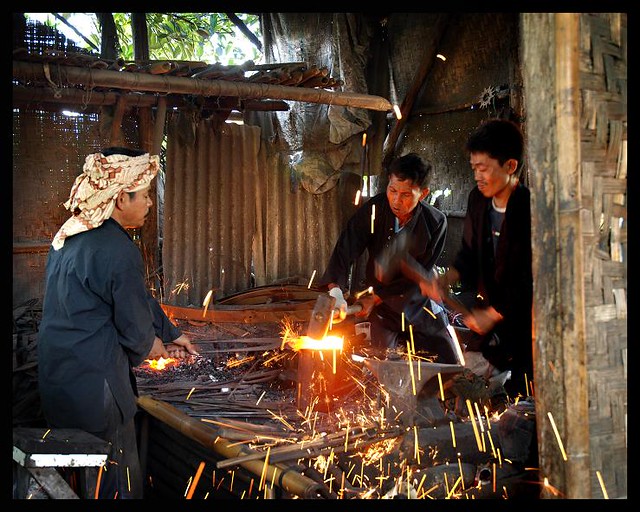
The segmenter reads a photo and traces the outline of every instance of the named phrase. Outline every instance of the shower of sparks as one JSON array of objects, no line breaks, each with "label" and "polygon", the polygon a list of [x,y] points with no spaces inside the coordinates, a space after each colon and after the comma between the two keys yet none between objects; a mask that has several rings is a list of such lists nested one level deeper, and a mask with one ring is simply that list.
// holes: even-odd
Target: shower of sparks
[{"label": "shower of sparks", "polygon": [[205,462],[201,461],[195,475],[193,479],[188,487],[188,491],[186,499],[192,499],[194,493],[205,466]]},{"label": "shower of sparks", "polygon": [[601,473],[598,469],[596,473],[600,486],[602,490],[604,499],[609,499],[608,493],[605,486]]},{"label": "shower of sparks", "polygon": [[264,462],[259,485],[258,489],[261,490],[264,488],[266,478],[266,474],[269,462],[269,461],[271,449],[270,445],[267,449],[267,451]]},{"label": "shower of sparks", "polygon": [[464,475],[462,466],[462,462],[459,456],[458,458],[458,464],[460,475],[461,488],[464,490]]},{"label": "shower of sparks", "polygon": [[455,430],[454,426],[453,421],[449,421],[451,433],[452,439],[452,444],[453,448],[456,448],[456,443]]},{"label": "shower of sparks", "polygon": [[209,290],[203,302],[203,312],[202,316],[203,318],[207,315],[206,314],[213,292],[213,290]]},{"label": "shower of sparks", "polygon": [[549,411],[547,414],[551,423],[554,433],[561,451],[564,460],[567,462],[568,458],[566,453],[561,439],[551,412]]},{"label": "shower of sparks", "polygon": [[453,345],[460,365],[465,366],[465,360],[463,352],[460,344],[455,330],[453,326],[449,324],[446,327],[450,334],[453,341]]},{"label": "shower of sparks", "polygon": [[485,416],[487,419],[487,427],[489,431],[491,428],[491,423],[489,420],[490,413],[488,408],[485,404],[484,408],[484,412]]},{"label": "shower of sparks", "polygon": [[371,232],[373,235],[374,231],[375,211],[375,205],[372,205],[371,216]]},{"label": "shower of sparks", "polygon": [[412,392],[414,396],[417,395],[416,385],[414,372],[412,359],[411,354],[411,350],[410,343],[411,342],[407,341],[407,349],[408,363],[410,372],[412,387]]},{"label": "shower of sparks", "polygon": [[435,319],[436,319],[436,315],[428,308],[427,307],[423,307],[424,310]]},{"label": "shower of sparks", "polygon": [[[368,415],[363,410],[355,415],[342,404],[336,404],[336,416],[341,432],[339,438],[335,437],[338,432],[328,431],[322,415],[315,408],[320,405],[316,396],[304,411],[297,410],[297,415],[304,420],[301,426],[290,424],[286,418],[268,410],[272,418],[286,426],[288,434],[263,435],[250,430],[244,432],[231,422],[227,425],[207,419],[202,420],[239,430],[238,436],[230,438],[255,449],[262,445],[262,473],[258,464],[255,478],[246,483],[250,490],[236,489],[237,494],[242,492],[242,499],[270,498],[283,472],[275,466],[289,450],[300,450],[318,472],[318,481],[324,483],[331,494],[339,499],[366,498],[381,498],[383,488],[393,487],[393,491],[385,494],[384,498],[406,498],[415,499],[462,498],[475,487],[466,485],[473,477],[463,465],[462,455],[458,453],[456,469],[454,458],[450,473],[444,472],[444,481],[430,485],[428,471],[423,474],[421,456],[438,462],[438,448],[426,444],[422,449],[419,443],[421,431],[417,425],[401,430],[412,437],[414,444],[406,459],[398,462],[389,459],[388,454],[399,452],[399,441],[407,437],[396,434],[372,444],[371,434],[364,435],[364,428],[389,429],[403,412],[390,408],[387,395],[386,407],[382,407],[385,390],[381,389],[375,405],[371,399],[368,377],[361,382],[356,376],[349,375],[348,379],[362,399],[369,401],[373,414]],[[499,418],[485,406],[466,400],[469,415],[480,452],[491,452],[501,468],[501,452],[495,448],[491,433],[491,422]],[[415,353],[412,325],[407,323],[409,334],[405,356],[408,360],[413,394],[417,396],[422,357]],[[294,323],[284,327],[282,348],[301,347],[303,337],[294,331]],[[213,474],[214,488],[223,486],[233,491],[235,473],[229,469],[227,478],[218,478]],[[445,403],[444,377],[437,371],[439,398]],[[189,500],[194,494],[200,475],[196,474],[186,489]],[[257,356],[241,358],[237,357],[226,365],[238,366],[252,360],[256,361]],[[455,422],[449,421],[453,451],[457,451]],[[332,349],[334,374],[336,373],[337,357],[345,357]],[[318,350],[328,365],[331,361],[324,346]],[[493,462],[492,482],[495,493],[496,485],[496,462]],[[489,490],[490,481],[488,477],[477,488]],[[348,467],[339,467],[343,463],[342,456],[350,453]],[[263,391],[255,403],[260,404],[267,392]],[[192,388],[185,400],[189,400],[196,388]],[[270,358],[270,353],[264,352],[262,360]],[[370,292],[369,288],[358,293],[359,296]],[[414,360],[418,364],[417,375],[413,364]],[[601,476],[597,475],[605,492]],[[322,452],[311,457],[317,449]],[[476,499],[473,494],[466,498]]]},{"label": "shower of sparks", "polygon": [[416,460],[419,465],[420,463],[420,457],[419,440],[417,426],[414,425],[414,457]]},{"label": "shower of sparks", "polygon": [[311,285],[315,277],[316,273],[316,269],[314,269],[311,277],[308,284],[307,288],[310,289],[311,287]]},{"label": "shower of sparks", "polygon": [[437,377],[438,377],[439,387],[441,398],[441,399],[444,403],[445,399],[443,386],[443,382],[441,372],[438,372]]},{"label": "shower of sparks", "polygon": [[415,344],[413,334],[412,324],[409,325],[410,339],[410,345],[408,348],[408,354],[413,356],[414,359],[416,359],[417,363],[418,380],[421,381],[421,371],[422,367],[420,364],[420,362],[416,356],[415,351]]},{"label": "shower of sparks", "polygon": [[96,485],[94,496],[94,499],[99,499],[99,493],[102,476],[104,469],[104,464],[99,467],[99,468]]},{"label": "shower of sparks", "polygon": [[558,489],[549,483],[549,481],[547,477],[545,477],[543,483],[545,491],[546,490],[555,496],[559,496],[562,494],[559,489]]},{"label": "shower of sparks", "polygon": [[367,288],[366,289],[356,293],[354,297],[355,297],[356,300],[367,294],[372,294],[373,292],[373,287],[371,286]]},{"label": "shower of sparks", "polygon": [[474,402],[474,405],[477,417],[480,425],[480,429],[483,434],[484,432],[484,422],[482,421],[482,417],[480,412],[479,407],[477,402]]},{"label": "shower of sparks", "polygon": [[186,280],[178,284],[174,288],[171,293],[175,295],[178,295],[183,289],[188,291],[189,287],[188,283]]},{"label": "shower of sparks", "polygon": [[467,406],[473,429],[476,438],[478,449],[482,453],[482,444],[480,438],[472,405],[470,399],[465,400]]}]

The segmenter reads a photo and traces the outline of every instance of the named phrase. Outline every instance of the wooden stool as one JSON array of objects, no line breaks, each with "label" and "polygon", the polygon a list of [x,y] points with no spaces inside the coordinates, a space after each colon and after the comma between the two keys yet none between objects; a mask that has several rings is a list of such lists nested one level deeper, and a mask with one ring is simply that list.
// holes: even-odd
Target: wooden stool
[{"label": "wooden stool", "polygon": [[[94,499],[99,468],[105,465],[110,448],[109,443],[85,431],[78,429],[18,428],[13,428],[14,499],[28,499],[30,486],[34,480],[43,488],[51,499]],[[79,488],[77,494],[65,480],[57,468],[79,468]]]}]

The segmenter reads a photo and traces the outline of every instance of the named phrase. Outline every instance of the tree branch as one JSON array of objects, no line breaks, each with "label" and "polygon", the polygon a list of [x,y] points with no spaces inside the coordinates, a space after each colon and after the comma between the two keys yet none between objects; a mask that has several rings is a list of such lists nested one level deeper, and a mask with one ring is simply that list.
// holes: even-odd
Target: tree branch
[{"label": "tree branch", "polygon": [[92,48],[97,52],[99,52],[99,49],[77,29],[72,25],[63,17],[57,13],[52,13],[54,16],[56,18],[67,26],[72,30],[88,44]]},{"label": "tree branch", "polygon": [[256,35],[252,33],[243,21],[234,13],[224,13],[234,25],[235,24],[246,37],[262,52],[262,43]]}]

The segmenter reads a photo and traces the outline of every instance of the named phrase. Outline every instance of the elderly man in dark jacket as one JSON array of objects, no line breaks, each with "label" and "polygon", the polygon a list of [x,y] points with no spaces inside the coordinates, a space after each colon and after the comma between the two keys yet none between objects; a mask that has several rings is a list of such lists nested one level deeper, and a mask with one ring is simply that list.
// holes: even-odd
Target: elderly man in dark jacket
[{"label": "elderly man in dark jacket", "polygon": [[446,215],[424,201],[429,192],[428,181],[431,166],[413,152],[392,161],[387,170],[388,184],[385,192],[377,194],[361,206],[350,219],[337,241],[324,274],[318,284],[327,286],[330,295],[336,298],[336,308],[342,312],[337,321],[345,316],[346,301],[342,291],[347,289],[351,266],[367,249],[366,278],[365,287],[372,287],[373,293],[362,295],[356,302],[363,306],[356,316],[367,317],[371,323],[371,335],[374,346],[384,349],[394,349],[410,340],[412,334],[416,351],[426,352],[438,363],[456,364],[460,362],[457,341],[452,338],[446,313],[440,305],[422,295],[419,285],[413,280],[405,276],[399,267],[381,277],[376,265],[399,236],[407,237],[408,243],[404,243],[408,253],[426,275],[432,271],[443,250],[447,229]]}]

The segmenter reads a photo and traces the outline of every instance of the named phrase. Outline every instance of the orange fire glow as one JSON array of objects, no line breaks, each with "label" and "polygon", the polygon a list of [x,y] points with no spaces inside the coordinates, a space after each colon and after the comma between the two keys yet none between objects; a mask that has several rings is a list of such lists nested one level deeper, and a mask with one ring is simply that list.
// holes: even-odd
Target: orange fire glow
[{"label": "orange fire glow", "polygon": [[290,338],[287,340],[290,346],[295,350],[307,349],[316,350],[343,350],[344,338],[341,336],[326,336],[321,339],[315,339],[308,336],[298,336],[300,337]]},{"label": "orange fire glow", "polygon": [[285,345],[294,350],[308,349],[315,350],[343,350],[344,338],[341,336],[328,335],[321,339],[317,339],[304,335],[300,335],[296,332],[291,324],[285,321],[283,324],[283,330],[281,331],[282,339],[282,349]]},{"label": "orange fire glow", "polygon": [[165,358],[161,357],[157,360],[153,359],[149,359],[145,360],[149,368],[160,371],[170,366],[177,364],[177,359],[173,358]]}]

